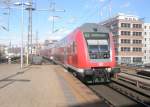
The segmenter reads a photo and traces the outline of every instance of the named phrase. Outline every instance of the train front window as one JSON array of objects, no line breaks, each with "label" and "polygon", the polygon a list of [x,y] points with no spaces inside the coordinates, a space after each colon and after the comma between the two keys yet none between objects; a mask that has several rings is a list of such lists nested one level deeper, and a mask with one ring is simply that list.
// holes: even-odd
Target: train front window
[{"label": "train front window", "polygon": [[87,42],[88,51],[90,59],[108,59],[110,56],[109,51],[110,53],[109,48],[109,35],[106,33],[85,33],[85,38]]},{"label": "train front window", "polygon": [[88,48],[89,46],[89,51],[99,51],[97,52],[104,51],[108,51],[108,41],[103,39],[104,40],[89,40],[91,39],[87,40]]}]

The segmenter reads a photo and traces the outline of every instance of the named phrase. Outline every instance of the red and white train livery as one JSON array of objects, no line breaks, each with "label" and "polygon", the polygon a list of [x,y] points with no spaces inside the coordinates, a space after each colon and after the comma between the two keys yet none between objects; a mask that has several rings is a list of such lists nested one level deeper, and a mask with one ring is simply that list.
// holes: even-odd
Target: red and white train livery
[{"label": "red and white train livery", "polygon": [[92,80],[92,82],[99,81],[108,81],[110,80],[110,76],[111,70],[115,67],[116,63],[115,58],[115,54],[114,45],[112,37],[112,33],[106,28],[105,27],[98,24],[92,23],[86,23],[76,29],[70,34],[60,41],[55,44],[54,45],[51,51],[52,52],[51,54],[53,58],[53,61],[58,62],[56,63],[62,64],[70,70],[76,75],[85,81],[88,82]]}]

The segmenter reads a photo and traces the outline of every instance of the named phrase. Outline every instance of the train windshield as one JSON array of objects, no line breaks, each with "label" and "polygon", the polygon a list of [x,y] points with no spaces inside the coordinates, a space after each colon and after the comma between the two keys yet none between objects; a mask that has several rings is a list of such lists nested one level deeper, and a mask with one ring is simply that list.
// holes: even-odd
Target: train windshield
[{"label": "train windshield", "polygon": [[107,33],[85,33],[85,37],[87,44],[89,55],[90,59],[108,59],[110,56],[109,40],[109,34]]}]

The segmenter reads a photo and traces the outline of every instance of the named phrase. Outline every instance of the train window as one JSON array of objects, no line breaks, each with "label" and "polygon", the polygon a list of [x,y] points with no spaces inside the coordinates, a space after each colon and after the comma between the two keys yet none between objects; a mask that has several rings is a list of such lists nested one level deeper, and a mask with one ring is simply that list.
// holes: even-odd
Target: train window
[{"label": "train window", "polygon": [[85,37],[87,44],[89,55],[90,59],[104,59],[108,58],[106,59],[110,58],[109,43],[109,35],[106,33],[85,33]]},{"label": "train window", "polygon": [[76,46],[75,42],[73,42],[73,53],[75,53],[75,50]]},{"label": "train window", "polygon": [[88,46],[89,46],[89,50],[93,51],[93,47],[95,47],[100,51],[107,51],[108,49],[108,41],[103,39],[104,40],[87,40]]}]

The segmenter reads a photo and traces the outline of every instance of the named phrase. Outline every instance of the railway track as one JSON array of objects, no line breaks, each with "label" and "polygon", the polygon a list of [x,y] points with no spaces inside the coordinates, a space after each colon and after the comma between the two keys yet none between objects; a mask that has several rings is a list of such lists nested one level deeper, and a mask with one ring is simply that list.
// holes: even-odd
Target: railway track
[{"label": "railway track", "polygon": [[133,74],[125,72],[120,72],[123,73],[134,76],[141,78],[143,78],[149,80],[150,80],[150,77],[145,76],[137,74]]},{"label": "railway track", "polygon": [[118,79],[112,79],[112,82],[107,84],[96,84],[88,85],[89,88],[94,92],[101,98],[111,107],[150,107],[150,91],[148,91],[144,90],[139,87],[134,86],[136,85],[131,84],[127,81],[123,81]]},{"label": "railway track", "polygon": [[136,74],[126,73],[127,72],[122,72],[118,74],[117,79],[124,81],[136,86],[136,87],[144,89],[149,91],[150,94],[150,77],[140,75]]},{"label": "railway track", "polygon": [[93,90],[97,95],[105,100],[105,102],[106,102],[110,105],[114,107],[150,107],[150,96],[148,95],[143,94],[141,90],[141,92],[136,90],[130,86],[130,84],[124,82],[119,80],[112,79],[112,83],[106,84],[93,85],[89,85],[89,88]]},{"label": "railway track", "polygon": [[133,105],[131,106],[136,105],[137,105],[137,103],[131,100],[126,97],[125,97],[121,94],[117,92],[111,88],[106,85],[96,85],[92,86],[89,86],[90,88],[91,89],[100,97],[107,103],[111,106],[114,107],[123,107],[121,106],[127,107],[127,105]]}]

